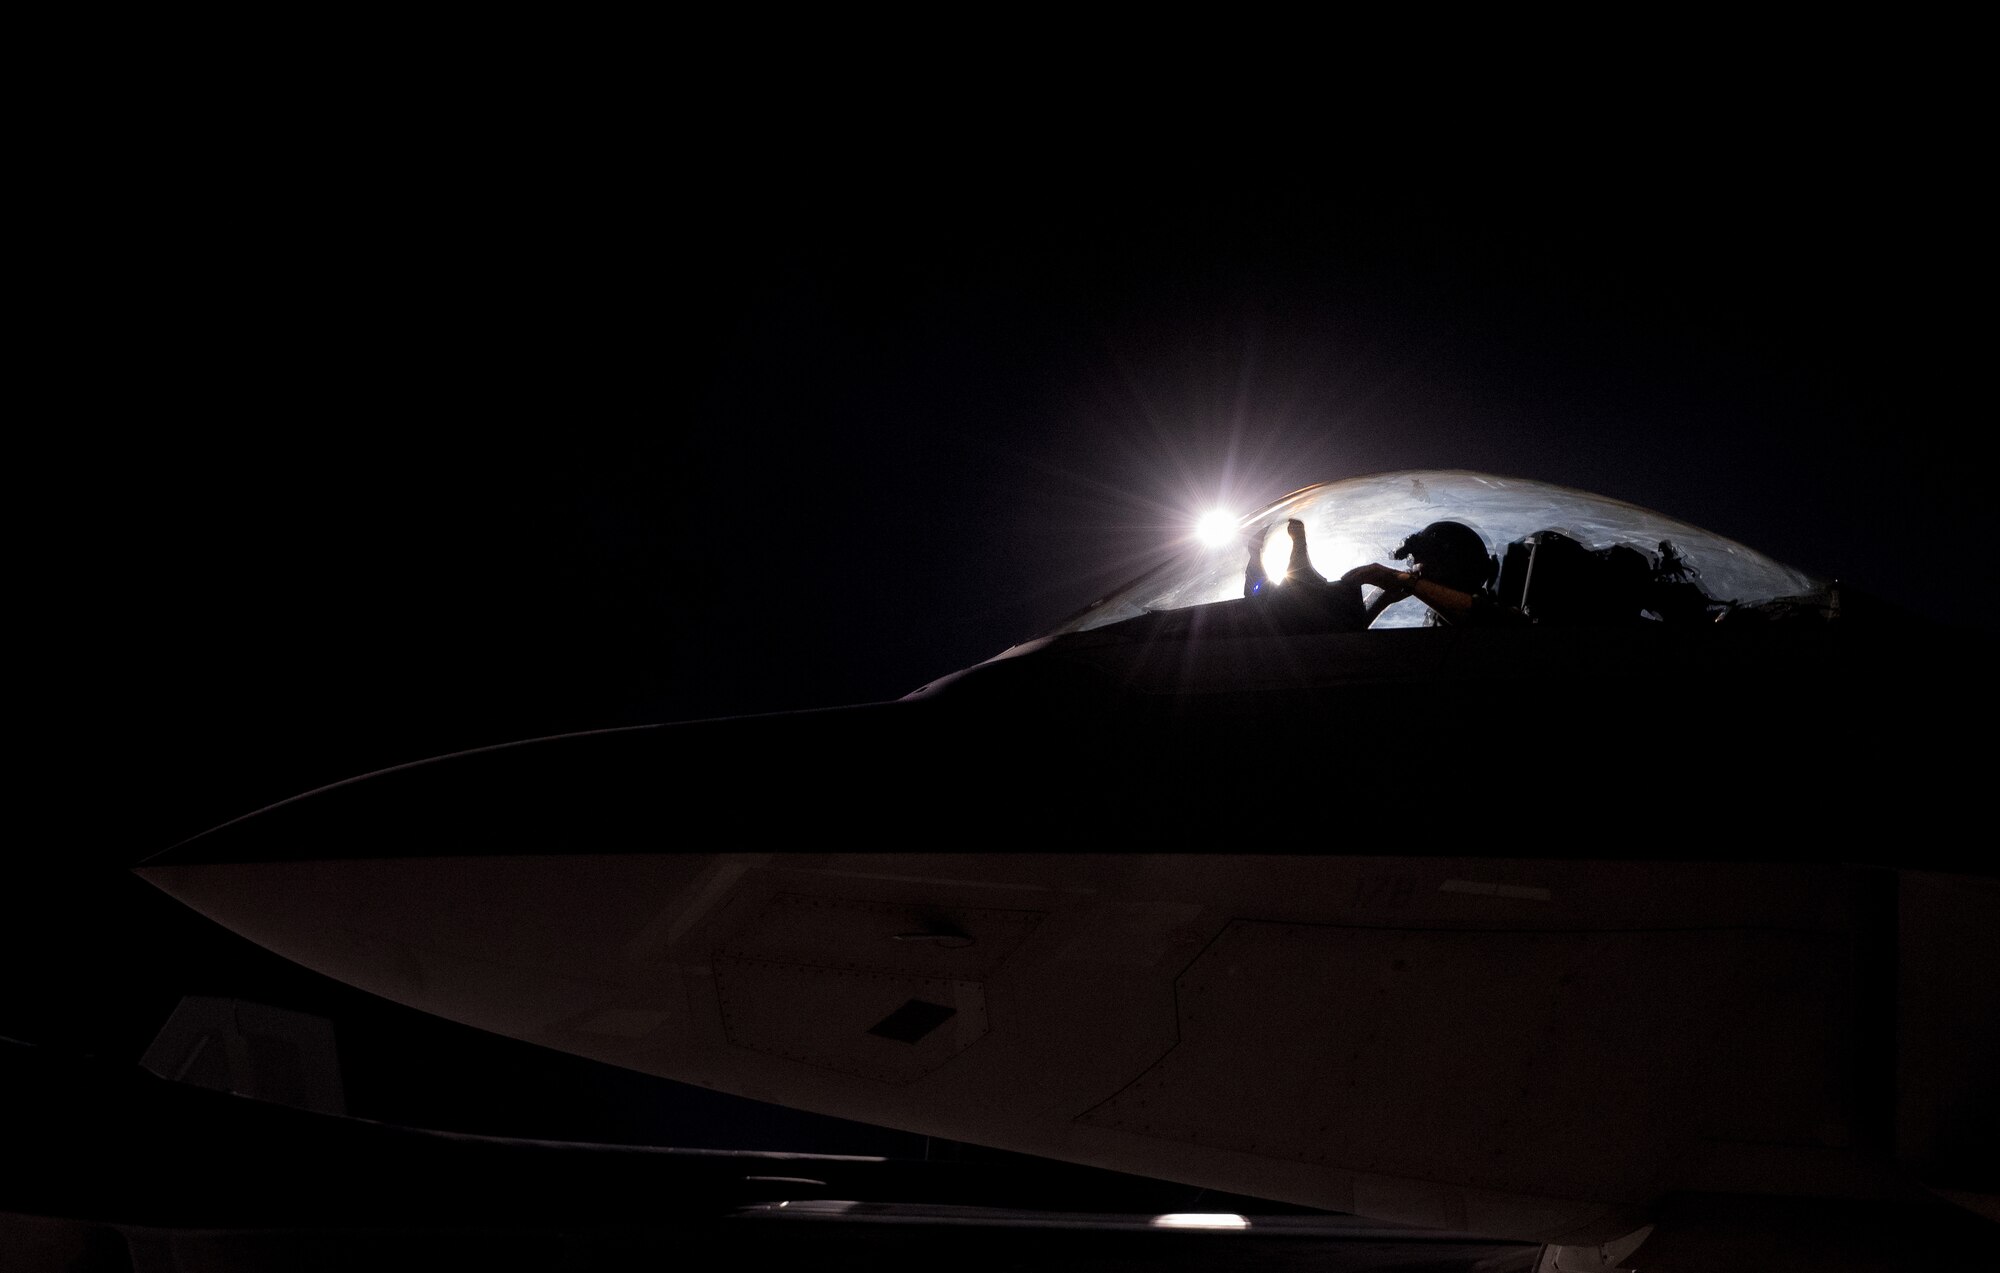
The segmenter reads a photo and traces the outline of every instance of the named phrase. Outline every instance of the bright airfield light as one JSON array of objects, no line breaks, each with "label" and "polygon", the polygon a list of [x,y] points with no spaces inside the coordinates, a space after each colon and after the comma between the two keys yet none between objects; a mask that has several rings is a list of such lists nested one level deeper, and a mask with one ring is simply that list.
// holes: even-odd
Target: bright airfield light
[{"label": "bright airfield light", "polygon": [[1173,1213],[1154,1217],[1149,1223],[1154,1227],[1190,1229],[1241,1229],[1249,1227],[1248,1221],[1241,1215],[1224,1213]]},{"label": "bright airfield light", "polygon": [[1236,538],[1237,517],[1225,511],[1217,510],[1204,514],[1198,521],[1196,530],[1198,538],[1209,547],[1222,547]]}]

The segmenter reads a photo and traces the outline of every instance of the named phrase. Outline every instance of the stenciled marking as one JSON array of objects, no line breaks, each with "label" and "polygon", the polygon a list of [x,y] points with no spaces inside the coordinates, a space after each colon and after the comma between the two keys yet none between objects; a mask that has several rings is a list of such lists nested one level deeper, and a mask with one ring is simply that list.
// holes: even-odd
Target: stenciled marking
[{"label": "stenciled marking", "polygon": [[1394,908],[1405,906],[1412,900],[1415,890],[1415,878],[1405,875],[1363,875],[1357,881],[1352,905],[1356,907],[1379,906]]},{"label": "stenciled marking", "polygon": [[1438,887],[1440,892],[1541,901],[1552,901],[1552,892],[1548,887],[1503,884],[1495,882],[1453,879],[1445,881]]}]

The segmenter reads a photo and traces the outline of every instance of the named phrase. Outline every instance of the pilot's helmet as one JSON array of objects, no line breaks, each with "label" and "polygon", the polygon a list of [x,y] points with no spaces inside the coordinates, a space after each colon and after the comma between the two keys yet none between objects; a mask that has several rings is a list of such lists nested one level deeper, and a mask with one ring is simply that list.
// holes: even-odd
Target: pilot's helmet
[{"label": "pilot's helmet", "polygon": [[1464,592],[1477,592],[1489,585],[1497,574],[1498,561],[1490,554],[1482,537],[1468,525],[1452,521],[1438,521],[1407,537],[1394,554],[1396,560],[1411,559],[1421,566],[1423,577]]}]

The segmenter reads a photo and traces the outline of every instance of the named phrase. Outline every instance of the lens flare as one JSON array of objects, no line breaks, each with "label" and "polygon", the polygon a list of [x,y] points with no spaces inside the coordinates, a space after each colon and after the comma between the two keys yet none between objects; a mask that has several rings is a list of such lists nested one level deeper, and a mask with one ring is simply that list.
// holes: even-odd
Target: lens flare
[{"label": "lens flare", "polygon": [[1215,510],[1202,515],[1197,524],[1196,533],[1201,542],[1211,547],[1219,547],[1229,544],[1236,538],[1238,518],[1227,511]]},{"label": "lens flare", "polygon": [[1277,526],[1266,532],[1261,552],[1261,562],[1266,575],[1273,584],[1281,585],[1285,582],[1290,562],[1291,542],[1288,534]]}]

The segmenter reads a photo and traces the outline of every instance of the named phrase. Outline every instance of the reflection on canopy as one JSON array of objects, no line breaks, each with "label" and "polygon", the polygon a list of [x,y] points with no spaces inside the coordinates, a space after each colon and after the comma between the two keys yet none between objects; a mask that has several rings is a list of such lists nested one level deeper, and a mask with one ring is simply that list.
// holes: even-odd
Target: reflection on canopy
[{"label": "reflection on canopy", "polygon": [[[1543,531],[1559,531],[1593,550],[1624,544],[1658,562],[1661,541],[1669,541],[1709,594],[1719,601],[1753,604],[1820,591],[1823,582],[1710,531],[1622,501],[1550,484],[1465,471],[1401,471],[1311,486],[1285,497],[1240,521],[1246,538],[1295,517],[1305,523],[1312,563],[1328,579],[1368,562],[1389,562],[1404,538],[1435,521],[1460,521],[1480,532],[1492,554],[1504,553],[1505,545]],[[1194,546],[1071,618],[1054,632],[1084,631],[1152,612],[1240,598],[1247,555],[1244,538],[1219,547]],[[1385,609],[1374,627],[1419,627],[1428,613],[1422,603],[1409,598]],[[1273,539],[1289,547],[1282,532]]]}]

